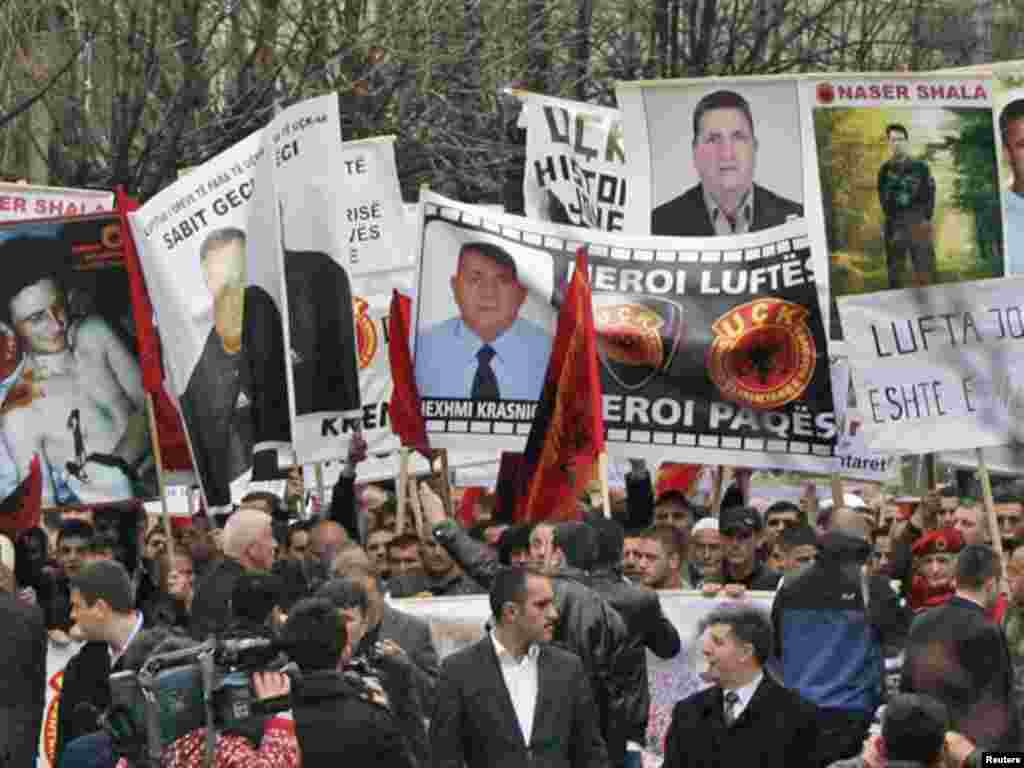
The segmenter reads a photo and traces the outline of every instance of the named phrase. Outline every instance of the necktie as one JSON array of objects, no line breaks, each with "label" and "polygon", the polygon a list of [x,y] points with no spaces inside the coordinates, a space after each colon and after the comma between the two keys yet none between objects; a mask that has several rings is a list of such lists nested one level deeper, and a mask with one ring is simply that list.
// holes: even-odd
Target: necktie
[{"label": "necktie", "polygon": [[739,695],[734,691],[729,691],[725,694],[724,701],[724,719],[727,726],[732,726],[736,719],[735,709],[739,702]]},{"label": "necktie", "polygon": [[471,399],[497,400],[500,396],[498,384],[495,373],[491,366],[491,361],[496,354],[494,349],[489,345],[485,344],[477,351],[478,368],[472,383],[471,394]]}]

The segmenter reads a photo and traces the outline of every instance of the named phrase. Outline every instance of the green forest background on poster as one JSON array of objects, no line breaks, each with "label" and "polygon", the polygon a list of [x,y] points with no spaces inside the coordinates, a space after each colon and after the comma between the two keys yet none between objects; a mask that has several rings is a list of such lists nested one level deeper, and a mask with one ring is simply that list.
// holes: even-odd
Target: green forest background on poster
[{"label": "green forest background on poster", "polygon": [[910,156],[927,161],[936,184],[936,203],[933,225],[938,283],[957,282],[1003,276],[1004,271],[997,163],[992,117],[989,109],[852,107],[815,110],[814,117],[830,264],[831,293],[833,297],[889,289],[883,235],[884,217],[878,197],[878,174],[882,164],[892,156],[884,132],[890,123],[903,124],[909,132]]}]

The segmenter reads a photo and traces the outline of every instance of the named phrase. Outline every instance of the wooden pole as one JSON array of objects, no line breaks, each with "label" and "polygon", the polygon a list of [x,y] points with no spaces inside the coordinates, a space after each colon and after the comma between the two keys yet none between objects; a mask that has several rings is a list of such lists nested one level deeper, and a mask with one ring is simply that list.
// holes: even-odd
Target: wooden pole
[{"label": "wooden pole", "polygon": [[320,503],[322,509],[326,509],[329,505],[325,497],[324,475],[323,468],[323,463],[318,461],[314,466],[315,478],[317,489],[317,493]]},{"label": "wooden pole", "polygon": [[1001,573],[1004,584],[1007,578],[1006,563],[1003,553],[1002,543],[995,512],[991,481],[984,458],[982,448],[976,448],[978,471],[983,493],[984,504],[990,532],[992,546],[1001,564]]},{"label": "wooden pole", "polygon": [[399,450],[399,476],[396,490],[397,494],[396,527],[396,535],[403,533],[405,525],[406,507],[406,496],[408,488],[409,474],[409,468],[410,450],[403,445]]},{"label": "wooden pole", "polygon": [[162,457],[159,442],[153,397],[151,393],[146,392],[146,406],[151,444],[156,467],[162,514],[162,523],[168,542],[173,542],[173,537],[169,511],[166,496],[166,489],[162,463]]},{"label": "wooden pole", "polygon": [[725,482],[725,476],[728,469],[725,465],[718,465],[714,479],[711,503],[710,507],[712,516],[718,518],[720,514],[721,504]]},{"label": "wooden pole", "polygon": [[423,519],[421,503],[420,502],[418,477],[409,477],[408,480],[410,500],[413,512],[415,529],[417,536],[421,536],[423,532]]},{"label": "wooden pole", "polygon": [[603,512],[606,519],[612,519],[610,504],[610,493],[608,477],[609,463],[608,456],[606,450],[599,453],[599,475]]},{"label": "wooden pole", "polygon": [[831,474],[831,484],[833,500],[833,510],[836,510],[845,505],[844,502],[844,493],[842,477],[836,471]]}]

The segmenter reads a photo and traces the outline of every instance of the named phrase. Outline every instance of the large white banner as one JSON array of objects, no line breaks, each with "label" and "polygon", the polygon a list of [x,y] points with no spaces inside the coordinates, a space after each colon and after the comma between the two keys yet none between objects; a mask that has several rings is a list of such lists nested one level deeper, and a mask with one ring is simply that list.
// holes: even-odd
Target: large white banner
[{"label": "large white banner", "polygon": [[114,192],[107,190],[84,189],[41,186],[2,182],[0,186],[0,221],[25,220],[71,216],[112,211],[114,207]]},{"label": "large white banner", "polygon": [[850,382],[851,377],[849,361],[846,357],[833,357],[830,363],[833,394],[836,406],[838,437],[836,447],[837,472],[843,477],[878,482],[885,482],[896,479],[900,465],[898,456],[874,454],[866,445],[862,428],[864,418],[853,397]]},{"label": "large white banner", "polygon": [[524,178],[524,211],[528,218],[565,223],[612,232],[622,231],[627,208],[631,205],[631,181],[627,178],[621,114],[619,110],[527,92],[516,91],[523,104],[518,125],[526,130],[526,156]]},{"label": "large white banner", "polygon": [[1024,278],[1004,279],[840,298],[838,304],[847,337],[856,395],[864,417],[865,440],[873,451],[884,453],[920,453],[1002,445],[1021,441],[1024,398],[1020,388],[1024,331],[1024,307],[1020,304]]},{"label": "large white banner", "polygon": [[812,267],[813,246],[803,220],[729,239],[632,237],[500,215],[424,192],[415,356],[416,378],[432,445],[461,450],[523,450],[547,366],[559,299],[577,249],[585,245],[589,251],[609,453],[624,457],[832,471],[835,425],[823,326]]}]

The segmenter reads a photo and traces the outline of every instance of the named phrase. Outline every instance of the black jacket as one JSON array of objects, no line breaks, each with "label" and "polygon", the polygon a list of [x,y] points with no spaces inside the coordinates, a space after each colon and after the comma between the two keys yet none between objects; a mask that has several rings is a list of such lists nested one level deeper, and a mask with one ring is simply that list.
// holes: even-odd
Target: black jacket
[{"label": "black jacket", "polygon": [[777,587],[782,575],[771,569],[761,562],[757,562],[754,569],[749,576],[744,579],[736,579],[731,577],[729,573],[729,565],[727,561],[723,561],[723,583],[741,583],[749,590],[774,591]]},{"label": "black jacket", "polygon": [[436,708],[431,719],[430,739],[434,752],[433,768],[607,768],[608,758],[598,725],[595,704],[582,664],[577,656],[551,645],[541,645],[537,659],[538,688],[532,730],[527,738],[522,732],[500,668],[491,637],[487,634],[481,640],[447,657],[443,665]]},{"label": "black jacket", "polygon": [[927,693],[943,701],[949,710],[953,730],[962,733],[982,749],[1020,750],[1022,745],[1013,685],[1013,669],[1007,644],[1001,628],[987,618],[983,607],[955,595],[946,604],[929,609],[915,617],[908,636],[900,686],[902,692]]},{"label": "black jacket", "polygon": [[397,725],[404,737],[412,755],[420,766],[429,766],[431,755],[425,724],[429,711],[425,709],[413,673],[412,664],[373,651],[370,657],[358,657],[351,660],[346,668],[377,678],[388,698],[389,704]]},{"label": "black jacket", "polygon": [[816,768],[818,729],[815,707],[794,692],[782,687],[766,673],[747,706],[730,728],[725,726],[722,688],[716,686],[699,692],[676,704],[666,738],[664,768],[725,768],[761,766],[776,766],[788,768]]},{"label": "black jacket", "polygon": [[657,594],[652,590],[627,583],[621,574],[613,570],[603,570],[591,574],[587,584],[605,599],[622,617],[628,629],[628,643],[620,657],[616,672],[627,682],[623,688],[623,709],[628,722],[627,738],[642,744],[645,740],[650,707],[650,695],[647,666],[647,648],[664,660],[679,654],[681,643],[677,629],[663,614]]},{"label": "black jacket", "polygon": [[[590,678],[610,761],[615,765],[623,761],[626,742],[633,729],[629,708],[635,705],[632,689],[636,681],[628,664],[623,665],[622,656],[629,646],[630,637],[624,620],[608,602],[586,584],[587,576],[581,571],[567,568],[551,579],[559,618],[552,641],[579,656]],[[488,590],[501,565],[490,548],[471,537],[457,525],[437,526],[435,534],[455,561],[477,582]]]},{"label": "black jacket", "polygon": [[47,638],[41,608],[21,603],[14,595],[0,591],[0,645],[3,649],[4,660],[0,668],[0,690],[4,691],[0,705],[0,767],[34,766],[43,714],[46,676]]},{"label": "black jacket", "polygon": [[429,593],[433,596],[454,596],[478,594],[484,594],[483,588],[464,573],[454,573],[442,579],[436,579],[424,573],[405,573],[389,579],[387,583],[388,591],[392,598],[412,597],[425,592]]},{"label": "black jacket", "polygon": [[245,574],[245,568],[237,561],[231,558],[225,557],[212,565],[199,582],[195,590],[190,623],[190,634],[195,638],[202,641],[211,635],[221,633],[231,622],[230,599],[235,584],[241,575]]},{"label": "black jacket", "polygon": [[[715,231],[707,210],[701,185],[698,184],[679,196],[655,208],[651,217],[651,233],[655,235],[714,237]],[[790,217],[803,217],[803,209],[801,205],[754,184],[753,188],[754,206],[754,218],[749,231],[758,231],[782,224]]]},{"label": "black jacket", "polygon": [[378,702],[356,678],[331,670],[304,674],[292,691],[292,710],[304,768],[335,768],[339,765],[366,766],[373,768],[415,768],[416,764],[388,706]]}]

